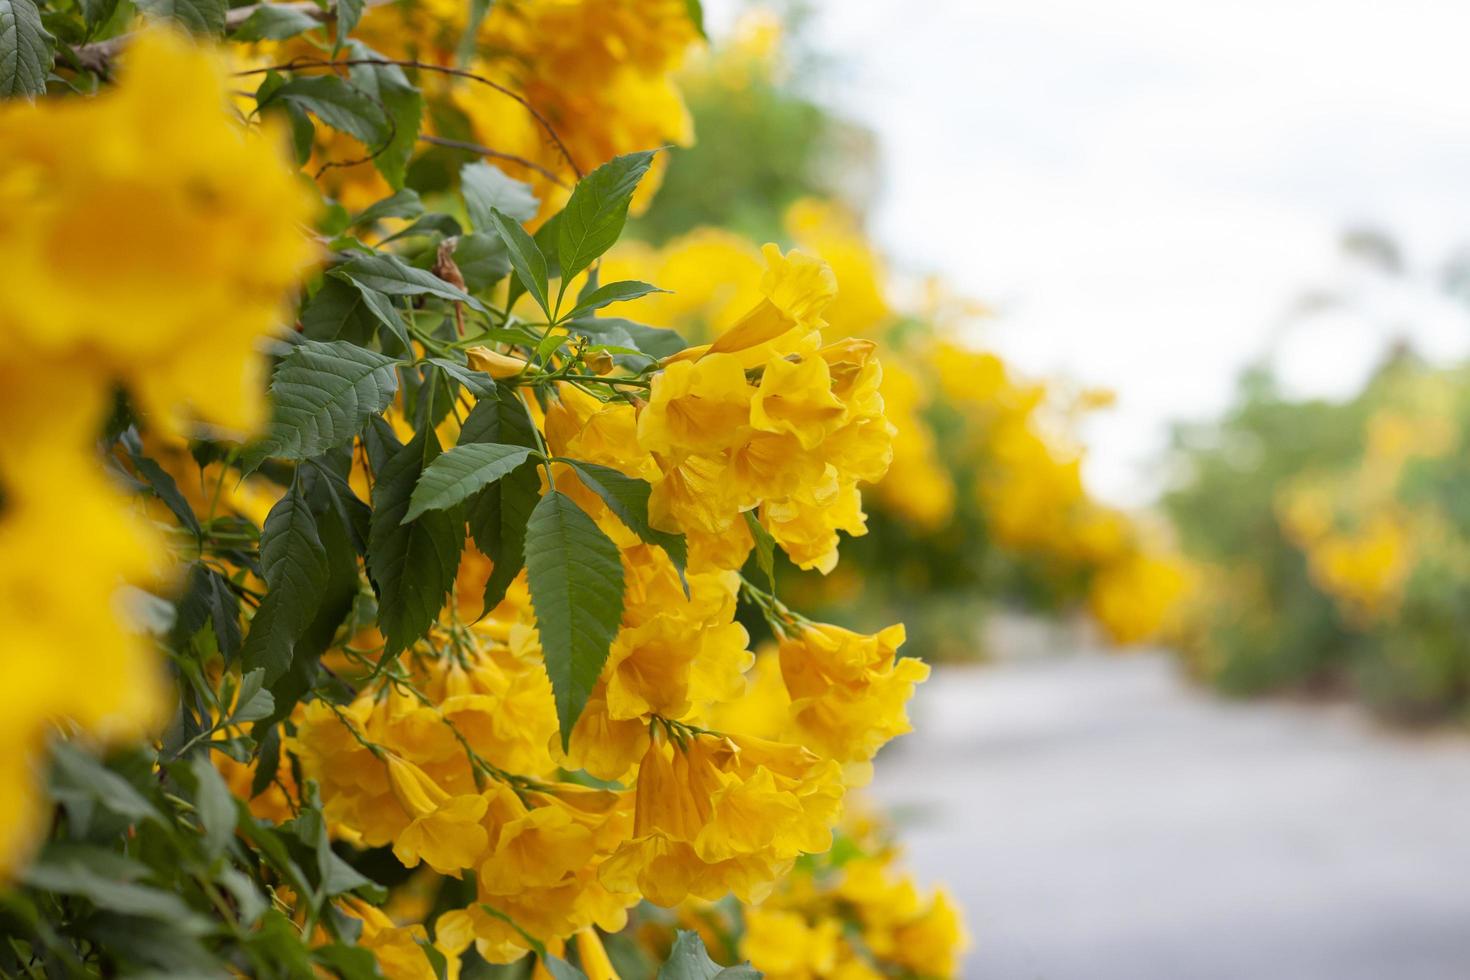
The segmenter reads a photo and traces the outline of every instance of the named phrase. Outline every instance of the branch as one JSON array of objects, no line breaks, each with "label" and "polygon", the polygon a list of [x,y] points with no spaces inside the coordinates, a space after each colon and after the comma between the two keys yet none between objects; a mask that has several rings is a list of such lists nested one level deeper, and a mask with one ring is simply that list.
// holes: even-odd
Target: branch
[{"label": "branch", "polygon": [[506,86],[467,70],[413,60],[378,58],[326,59],[300,58],[284,63],[238,72],[237,77],[262,74],[272,71],[298,71],[304,69],[331,69],[361,65],[395,66],[439,73],[467,79],[485,85],[517,102],[529,113],[547,134],[578,179],[585,175],[548,119],[521,94]]},{"label": "branch", "polygon": [[423,133],[417,138],[422,142],[438,146],[462,150],[483,156],[507,161],[533,170],[560,187],[570,189],[569,185],[550,170],[534,162],[518,156],[489,148],[479,144],[429,135]]}]

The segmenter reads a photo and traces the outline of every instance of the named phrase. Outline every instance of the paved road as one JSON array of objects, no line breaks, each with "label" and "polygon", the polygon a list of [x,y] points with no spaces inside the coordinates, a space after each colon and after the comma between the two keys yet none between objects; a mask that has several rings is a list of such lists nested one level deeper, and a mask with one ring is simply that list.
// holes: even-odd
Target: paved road
[{"label": "paved road", "polygon": [[915,705],[917,731],[880,758],[874,795],[901,815],[911,863],[922,878],[949,883],[965,906],[975,943],[963,976],[991,980],[1453,980],[1470,977],[1470,739],[1393,735],[1348,709],[1220,702],[1185,684],[1162,654],[1125,657],[1088,655],[939,670]]}]

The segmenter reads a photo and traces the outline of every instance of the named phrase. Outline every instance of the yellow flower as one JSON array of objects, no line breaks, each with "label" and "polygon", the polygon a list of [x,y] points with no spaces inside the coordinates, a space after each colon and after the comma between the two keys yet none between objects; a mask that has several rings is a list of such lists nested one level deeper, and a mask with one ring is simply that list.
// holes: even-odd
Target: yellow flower
[{"label": "yellow flower", "polygon": [[[387,980],[437,980],[438,976],[422,945],[429,943],[426,929],[417,923],[399,927],[380,909],[361,900],[348,898],[338,906],[346,913],[362,922],[362,931],[356,943],[372,953]],[[460,961],[457,955],[447,955],[448,980],[459,980]],[[441,953],[449,953],[442,943],[434,943]]]},{"label": "yellow flower", "polygon": [[393,852],[406,867],[415,867],[422,860],[439,873],[458,877],[463,869],[470,868],[485,851],[488,843],[488,834],[479,822],[485,815],[489,803],[479,795],[450,796],[441,789],[418,767],[391,753],[387,757],[389,781],[394,796],[411,820],[394,841]]},{"label": "yellow flower", "polygon": [[738,444],[745,437],[750,420],[750,404],[753,393],[739,360],[733,356],[714,354],[693,363],[682,361],[670,364],[653,379],[648,404],[638,416],[637,437],[643,449],[672,456],[715,453]]},{"label": "yellow flower", "polygon": [[301,227],[314,213],[309,192],[284,166],[278,132],[250,133],[226,114],[228,82],[218,58],[170,33],[151,29],[125,51],[118,85],[95,98],[10,104],[0,110],[0,141],[7,149],[0,174],[0,258],[14,287],[0,294],[0,331],[10,340],[11,356],[60,362],[84,377],[125,379],[144,409],[167,419],[188,408],[221,424],[249,430],[262,417],[263,389],[257,339],[283,322],[285,297],[317,255]]},{"label": "yellow flower", "polygon": [[837,428],[846,415],[846,407],[832,392],[830,372],[826,360],[815,356],[797,360],[775,359],[766,365],[757,391],[750,404],[750,423],[757,430],[794,435],[803,449],[812,450]]},{"label": "yellow flower", "polygon": [[803,916],[795,912],[754,907],[744,915],[745,933],[740,942],[740,953],[770,980],[821,980],[831,975],[837,962],[841,925],[837,919],[824,917],[810,925]]},{"label": "yellow flower", "polygon": [[529,362],[522,357],[505,354],[483,346],[469,347],[465,352],[470,368],[484,372],[497,379],[505,379],[515,377],[524,372]]}]

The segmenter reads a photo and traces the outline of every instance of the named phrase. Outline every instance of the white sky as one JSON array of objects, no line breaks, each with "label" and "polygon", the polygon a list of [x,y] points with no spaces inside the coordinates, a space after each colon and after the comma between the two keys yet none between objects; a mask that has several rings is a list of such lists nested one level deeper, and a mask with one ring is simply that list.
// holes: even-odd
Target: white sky
[{"label": "white sky", "polygon": [[[820,0],[811,40],[838,65],[822,94],[844,114],[875,129],[883,149],[883,182],[872,229],[881,246],[908,271],[942,273],[959,289],[1002,311],[980,337],[1026,370],[1116,388],[1120,404],[1088,425],[1088,481],[1099,494],[1123,504],[1144,502],[1158,487],[1156,460],[1171,419],[1209,416],[1228,404],[1239,368],[1271,348],[1297,393],[1344,394],[1360,382],[1390,338],[1408,336],[1423,351],[1447,358],[1470,353],[1470,324],[1462,310],[1425,287],[1453,246],[1470,241],[1470,5],[1453,0],[1239,0],[1230,4],[1159,0]],[[1339,233],[1357,223],[1384,228],[1405,248],[1412,284],[1394,284],[1341,261]],[[1307,287],[1347,289],[1367,313],[1325,316],[1282,335],[1283,312]],[[717,26],[735,3],[708,2]]]}]

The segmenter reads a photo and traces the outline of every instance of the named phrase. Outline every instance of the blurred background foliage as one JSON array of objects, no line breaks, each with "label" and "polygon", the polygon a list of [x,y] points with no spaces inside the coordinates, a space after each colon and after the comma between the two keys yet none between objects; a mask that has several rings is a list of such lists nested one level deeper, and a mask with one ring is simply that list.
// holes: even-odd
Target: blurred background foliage
[{"label": "blurred background foliage", "polygon": [[1177,429],[1174,453],[1183,478],[1163,501],[1189,553],[1201,562],[1204,585],[1190,607],[1179,643],[1193,669],[1229,693],[1252,694],[1280,690],[1359,697],[1387,715],[1409,722],[1463,718],[1470,679],[1470,501],[1465,494],[1470,413],[1466,368],[1433,368],[1405,349],[1392,352],[1361,392],[1344,402],[1295,400],[1283,395],[1268,369],[1258,369],[1242,379],[1237,406],[1220,422]]}]

